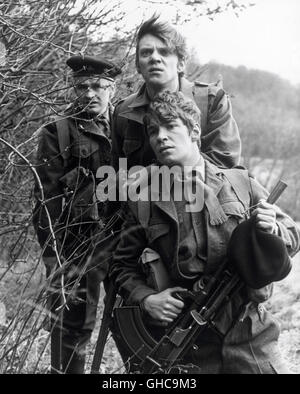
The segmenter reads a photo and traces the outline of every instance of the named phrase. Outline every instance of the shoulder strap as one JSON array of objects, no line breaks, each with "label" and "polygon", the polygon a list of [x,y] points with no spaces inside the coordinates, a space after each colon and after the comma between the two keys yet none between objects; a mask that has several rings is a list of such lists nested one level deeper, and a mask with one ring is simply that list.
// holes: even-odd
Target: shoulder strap
[{"label": "shoulder strap", "polygon": [[247,207],[245,203],[246,201],[250,206],[250,202],[252,195],[252,191],[251,184],[248,171],[247,170],[237,169],[234,168],[232,169],[223,170],[226,177],[230,183],[234,190],[237,195],[238,198],[247,210]]},{"label": "shoulder strap", "polygon": [[149,224],[150,216],[150,201],[144,201],[138,200],[137,206],[138,208],[138,213],[137,211],[138,217],[138,219],[140,223],[143,227],[145,229],[147,229]]},{"label": "shoulder strap", "polygon": [[70,157],[71,153],[69,147],[70,149],[70,145],[71,141],[70,139],[69,124],[67,118],[64,118],[56,120],[57,133],[58,137],[58,142],[61,155],[63,158],[64,163],[64,167],[68,167],[68,161]]},{"label": "shoulder strap", "polygon": [[197,105],[201,112],[201,127],[202,135],[206,134],[207,125],[208,109],[208,84],[207,84],[196,82],[193,87],[193,93],[194,99]]}]

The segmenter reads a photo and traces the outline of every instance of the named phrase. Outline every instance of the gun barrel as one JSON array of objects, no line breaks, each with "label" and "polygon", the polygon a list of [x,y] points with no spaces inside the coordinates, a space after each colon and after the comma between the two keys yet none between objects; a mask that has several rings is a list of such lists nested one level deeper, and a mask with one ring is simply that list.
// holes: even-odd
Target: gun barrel
[{"label": "gun barrel", "polygon": [[278,181],[278,182],[271,192],[267,200],[268,203],[273,204],[275,203],[286,188],[287,186],[287,184],[281,180]]}]

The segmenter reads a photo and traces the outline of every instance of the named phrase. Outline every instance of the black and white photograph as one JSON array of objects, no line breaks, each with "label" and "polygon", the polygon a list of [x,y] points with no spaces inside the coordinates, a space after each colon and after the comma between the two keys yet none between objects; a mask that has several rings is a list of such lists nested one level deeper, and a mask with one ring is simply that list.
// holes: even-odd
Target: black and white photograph
[{"label": "black and white photograph", "polygon": [[293,0],[1,0],[0,5],[0,375],[99,375],[98,388],[129,391],[169,389],[197,390],[201,388],[199,375],[300,374],[300,169],[300,1]]}]

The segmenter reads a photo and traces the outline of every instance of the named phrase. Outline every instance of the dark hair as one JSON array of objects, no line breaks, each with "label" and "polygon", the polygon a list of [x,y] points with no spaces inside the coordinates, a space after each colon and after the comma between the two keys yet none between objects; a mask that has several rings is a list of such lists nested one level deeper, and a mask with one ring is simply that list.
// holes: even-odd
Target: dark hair
[{"label": "dark hair", "polygon": [[180,118],[185,125],[188,129],[190,133],[196,125],[200,128],[201,115],[200,110],[194,101],[188,98],[180,91],[176,92],[163,91],[155,96],[149,107],[149,113],[145,117],[144,121],[148,126],[150,123],[161,124],[168,123],[173,120]]},{"label": "dark hair", "polygon": [[139,43],[142,37],[146,35],[146,34],[150,34],[158,38],[164,42],[168,47],[173,52],[177,55],[179,59],[186,59],[188,55],[188,51],[187,47],[186,40],[171,24],[165,21],[158,21],[160,15],[153,15],[150,19],[146,21],[141,25],[137,34],[136,45],[136,65],[138,66],[139,57],[138,55],[139,47]]}]

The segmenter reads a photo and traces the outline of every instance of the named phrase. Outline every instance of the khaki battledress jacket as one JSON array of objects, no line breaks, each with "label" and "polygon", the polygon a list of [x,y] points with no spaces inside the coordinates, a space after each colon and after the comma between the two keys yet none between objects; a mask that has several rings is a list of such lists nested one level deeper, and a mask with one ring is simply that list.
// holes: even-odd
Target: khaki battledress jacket
[{"label": "khaki battledress jacket", "polygon": [[[272,284],[265,288],[257,290],[248,288],[246,292],[236,295],[226,307],[217,322],[218,330],[226,334],[221,343],[209,339],[202,345],[204,354],[197,350],[194,355],[190,354],[194,362],[198,362],[206,373],[228,372],[226,373],[262,373],[285,372],[278,350],[277,343],[279,332],[279,325],[261,303],[267,300],[271,293]],[[166,267],[174,286],[182,286],[186,288],[191,288],[196,279],[190,280],[180,271],[180,265],[178,261],[179,233],[179,222],[173,201],[151,201],[149,225],[146,229],[139,223],[138,202],[129,202],[130,213],[124,226],[120,242],[114,254],[111,276],[126,304],[142,306],[143,298],[158,292],[147,285],[147,281],[142,269],[138,264],[139,257],[145,248],[149,247],[159,254]],[[268,192],[254,180],[250,178],[248,190],[244,190],[246,184],[243,176],[239,176],[244,170],[230,169],[222,170],[206,160],[205,182],[214,192],[228,218],[222,225],[211,225],[208,212],[204,207],[204,223],[207,240],[207,251],[205,268],[203,274],[208,275],[214,274],[226,257],[228,241],[234,229],[244,218],[243,212],[251,205],[255,204],[262,198],[267,199]],[[300,249],[300,231],[292,219],[277,208],[277,218],[278,234],[287,246],[288,253],[292,256]],[[235,189],[226,177],[226,171],[234,172],[237,180],[235,184],[239,186]],[[220,353],[220,357],[212,357],[210,365],[209,353],[214,348]],[[242,306],[242,312],[236,317]],[[204,356],[204,365],[200,363]]]},{"label": "khaki battledress jacket", "polygon": [[[195,101],[198,106],[198,101],[202,102],[200,108],[202,113],[201,122],[202,135],[201,136],[201,149],[207,159],[222,168],[230,168],[239,164],[241,149],[241,143],[238,128],[232,114],[232,108],[230,100],[228,96],[223,89],[216,84],[207,85],[196,82],[193,83],[184,78],[180,78],[180,89],[186,96]],[[143,85],[140,90],[136,93],[119,102],[115,109],[113,118],[112,135],[112,164],[117,172],[119,169],[119,158],[127,158],[127,165],[128,169],[137,165],[147,166],[155,161],[155,154],[150,146],[143,119],[147,112],[150,101],[146,91],[146,85]]]}]

